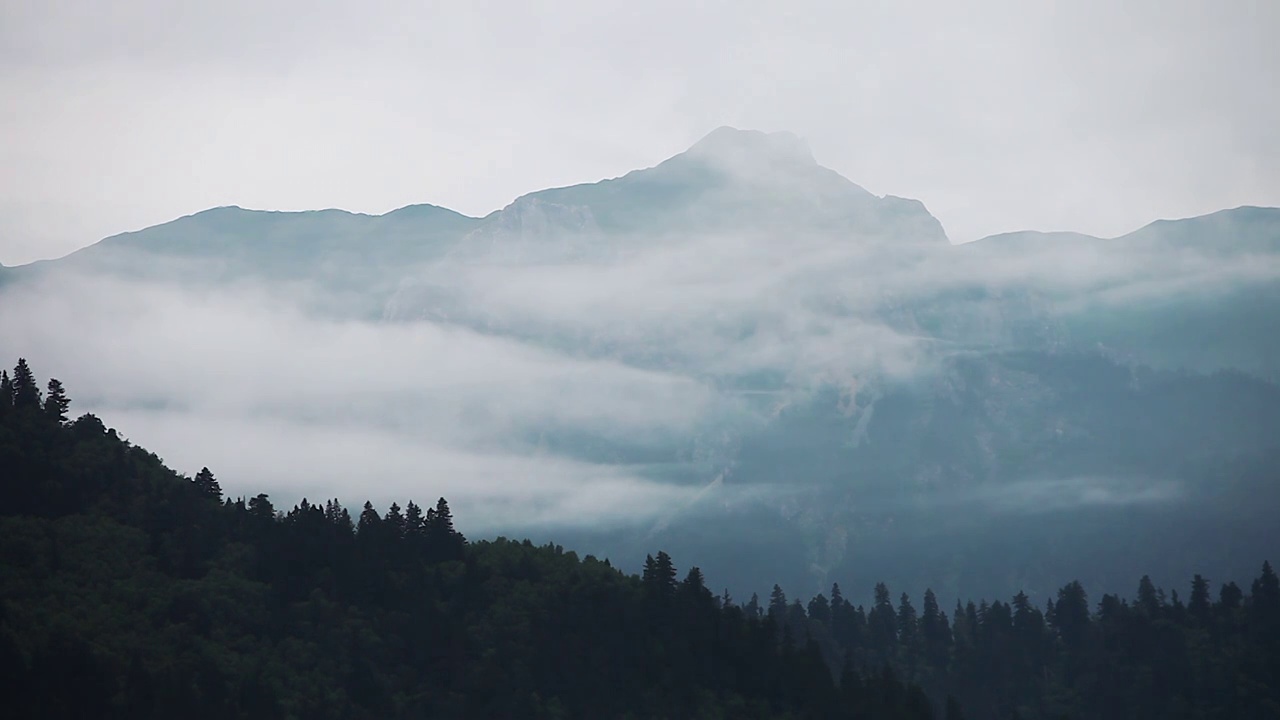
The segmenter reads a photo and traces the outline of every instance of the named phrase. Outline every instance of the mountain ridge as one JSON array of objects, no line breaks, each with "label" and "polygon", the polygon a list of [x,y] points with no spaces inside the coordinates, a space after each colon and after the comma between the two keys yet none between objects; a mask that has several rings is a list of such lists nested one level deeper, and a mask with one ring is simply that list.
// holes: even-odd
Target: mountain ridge
[{"label": "mountain ridge", "polygon": [[[814,217],[822,231],[873,231],[898,226],[911,228],[914,235],[951,244],[941,223],[921,200],[891,195],[878,196],[817,161],[804,139],[786,131],[769,133],[720,126],[683,151],[650,167],[634,169],[616,177],[531,191],[478,218],[432,203],[414,203],[382,213],[366,213],[334,207],[294,211],[248,208],[235,204],[207,208],[158,224],[108,236],[61,257],[13,266],[5,269],[42,267],[78,256],[98,246],[142,242],[147,248],[165,251],[164,238],[150,238],[213,219],[239,223],[252,218],[267,222],[311,222],[324,216],[341,222],[412,221],[467,225],[469,233],[504,222],[504,217],[525,212],[530,206],[563,207],[580,216],[587,208],[592,231],[627,232],[655,229],[645,224],[649,216],[666,214],[669,227],[685,223],[697,227],[711,217],[776,202],[782,195],[791,205],[779,205],[780,213],[766,217],[765,227],[774,230]],[[1202,224],[1229,221],[1260,223],[1280,222],[1280,207],[1244,205],[1195,216],[1157,219],[1133,231],[1108,238],[1069,231],[1014,230],[955,245],[965,247],[1017,246],[1025,242],[1045,243],[1135,240],[1189,223]],[[728,181],[742,185],[749,191],[726,198],[719,195]],[[735,229],[758,228],[760,218],[752,216]],[[637,197],[650,203],[650,207],[632,208]],[[698,213],[699,203],[712,203],[718,206]],[[1280,243],[1261,246],[1264,251],[1280,251]]]}]

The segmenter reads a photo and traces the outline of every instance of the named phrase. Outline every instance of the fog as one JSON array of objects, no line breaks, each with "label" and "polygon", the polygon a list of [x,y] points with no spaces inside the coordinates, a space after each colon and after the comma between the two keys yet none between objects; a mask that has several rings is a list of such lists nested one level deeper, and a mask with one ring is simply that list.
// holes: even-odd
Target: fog
[{"label": "fog", "polygon": [[[591,529],[665,527],[674,514],[708,512],[743,500],[778,505],[781,496],[797,492],[803,480],[737,484],[733,474],[742,439],[831,388],[839,390],[844,416],[860,415],[849,440],[857,446],[875,422],[871,403],[886,386],[930,382],[955,355],[1022,347],[1011,330],[1020,313],[1042,324],[1085,308],[1198,297],[1280,279],[1276,256],[1222,252],[1221,245],[1175,249],[1156,244],[1074,240],[918,250],[909,237],[888,241],[799,230],[787,233],[586,237],[602,251],[584,256],[498,240],[478,254],[464,245],[434,262],[407,268],[380,321],[323,312],[324,286],[245,279],[228,284],[114,277],[89,271],[40,273],[0,289],[0,353],[26,356],[41,375],[63,378],[80,412],[94,412],[186,474],[209,465],[231,495],[269,491],[280,505],[337,496],[348,503],[451,499],[467,532],[514,532],[561,527]],[[1052,477],[969,491],[959,501],[996,513],[1027,513],[1081,506],[1172,502],[1181,496],[1176,484]],[[205,265],[118,250],[115,265],[162,270],[161,274],[199,279]],[[929,314],[943,319],[940,331],[923,329]],[[980,298],[956,296],[979,288]]]}]

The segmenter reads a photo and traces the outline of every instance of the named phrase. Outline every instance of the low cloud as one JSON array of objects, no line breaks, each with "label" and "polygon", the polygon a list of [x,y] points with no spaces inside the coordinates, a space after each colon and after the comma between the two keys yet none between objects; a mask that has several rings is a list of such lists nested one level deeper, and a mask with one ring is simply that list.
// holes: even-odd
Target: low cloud
[{"label": "low cloud", "polygon": [[1043,513],[1094,507],[1113,507],[1146,506],[1171,503],[1182,498],[1185,493],[1181,485],[1172,481],[1091,476],[1053,479],[1022,480],[996,487],[981,488],[973,497],[973,502],[998,513]]},{"label": "low cloud", "polygon": [[474,511],[470,521],[486,527],[647,522],[698,490],[647,477],[643,463],[600,464],[549,453],[538,444],[547,435],[566,434],[603,444],[623,444],[637,452],[690,436],[717,407],[711,388],[689,377],[574,356],[459,327],[426,322],[395,324],[329,321],[308,316],[286,299],[261,289],[214,294],[165,284],[138,284],[60,276],[56,279],[5,290],[0,307],[0,352],[28,357],[40,375],[64,378],[79,413],[89,410],[188,474],[208,464],[233,494],[269,489],[283,503],[335,494],[348,502],[445,496]]},{"label": "low cloud", "polygon": [[[698,512],[711,485],[718,496],[777,491],[722,482],[744,437],[766,426],[775,410],[834,386],[847,401],[868,386],[930,377],[951,354],[1013,342],[1001,318],[1021,301],[999,304],[1019,292],[1049,299],[1026,312],[1050,318],[1096,303],[1123,304],[1280,280],[1276,258],[1083,241],[1026,242],[1011,249],[940,247],[926,253],[853,238],[798,232],[786,237],[717,236],[592,237],[603,251],[586,257],[567,257],[551,247],[525,247],[516,262],[500,243],[492,254],[453,255],[411,270],[379,323],[318,311],[334,301],[324,288],[306,284],[174,282],[52,272],[0,289],[0,354],[29,358],[39,373],[65,381],[80,412],[93,411],[188,474],[208,464],[233,494],[270,490],[282,505],[333,495],[350,502],[448,496],[476,527],[509,530],[559,524],[592,527],[659,524],[680,508]],[[1170,501],[1178,497],[1177,486],[1079,478],[1006,485],[979,499],[994,512],[1015,512]],[[207,267],[136,254],[116,266],[164,270],[165,277],[201,278]],[[978,326],[994,328],[982,336],[964,335]],[[951,325],[931,328],[929,313]]]}]

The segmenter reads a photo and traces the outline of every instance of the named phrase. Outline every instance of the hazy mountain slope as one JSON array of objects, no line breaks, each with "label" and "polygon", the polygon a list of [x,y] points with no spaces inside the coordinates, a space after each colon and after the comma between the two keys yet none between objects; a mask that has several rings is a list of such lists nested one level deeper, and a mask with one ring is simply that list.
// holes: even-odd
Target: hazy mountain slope
[{"label": "hazy mountain slope", "polygon": [[988,238],[959,248],[975,256],[974,263],[1022,263],[1029,268],[1025,276],[1006,279],[1007,284],[1043,297],[1039,314],[1044,324],[1052,324],[1061,340],[1078,349],[1101,349],[1117,358],[1167,368],[1184,368],[1205,371],[1234,367],[1272,380],[1280,378],[1280,251],[1280,208],[1242,207],[1196,218],[1158,221],[1118,238],[1103,239],[1064,233],[1048,234],[1020,233]]},{"label": "hazy mountain slope", "polygon": [[139,231],[112,236],[61,259],[21,267],[19,275],[29,278],[51,273],[77,273],[135,281],[159,281],[189,283],[204,286],[231,285],[239,283],[308,284],[302,290],[333,295],[350,304],[325,302],[325,311],[361,315],[377,314],[388,293],[407,272],[439,258],[481,221],[433,205],[414,205],[376,216],[333,210],[286,212],[248,210],[237,207],[214,208]]},{"label": "hazy mountain slope", "polygon": [[633,171],[619,178],[530,193],[488,217],[458,249],[460,257],[542,262],[555,258],[608,257],[651,244],[700,236],[725,234],[783,244],[799,234],[837,234],[864,242],[872,240],[899,245],[945,245],[947,240],[941,226],[918,201],[876,196],[817,163],[802,140],[787,133],[764,133],[724,127],[713,132],[686,151],[651,168]]},{"label": "hazy mountain slope", "polygon": [[[1280,209],[1240,208],[1200,218],[1160,222],[1111,240],[1070,233],[1012,233],[954,247],[921,203],[870,193],[819,164],[796,137],[721,128],[679,156],[615,179],[531,193],[480,220],[424,205],[376,217],[339,212],[267,213],[221,208],[108,240],[62,260],[3,271],[46,281],[0,312],[0,348],[58,359],[112,358],[107,368],[78,367],[100,412],[165,413],[151,427],[218,420],[215,445],[232,464],[252,432],[286,433],[297,441],[298,470],[280,470],[280,491],[312,486],[380,488],[450,468],[461,484],[450,494],[495,530],[564,538],[598,555],[633,557],[654,542],[705,558],[708,577],[741,593],[765,576],[805,589],[870,568],[916,592],[925,581],[958,595],[1037,591],[1076,572],[1102,589],[1132,573],[1125,555],[1096,555],[1100,537],[1129,548],[1170,580],[1199,570],[1234,577],[1276,538],[1250,502],[1273,497],[1280,419]],[[133,391],[115,368],[142,364],[172,382]],[[237,392],[206,393],[201,386],[215,373]],[[187,315],[200,318],[208,338],[188,339]],[[1194,526],[1214,541],[1188,545],[1181,528]],[[114,284],[58,282],[70,271]],[[174,361],[151,359],[176,343]]]},{"label": "hazy mountain slope", "polygon": [[523,199],[566,206],[586,207],[605,232],[690,233],[730,230],[751,233],[814,231],[890,237],[897,242],[947,242],[941,226],[918,201],[876,196],[816,162],[806,144],[790,133],[765,133],[721,127],[684,152],[652,168],[634,171],[618,179],[532,193]]}]

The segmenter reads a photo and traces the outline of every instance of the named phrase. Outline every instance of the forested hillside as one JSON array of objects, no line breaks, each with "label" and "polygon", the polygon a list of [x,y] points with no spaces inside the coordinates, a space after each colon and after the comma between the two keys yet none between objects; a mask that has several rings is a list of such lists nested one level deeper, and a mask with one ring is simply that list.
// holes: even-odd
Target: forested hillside
[{"label": "forested hillside", "polygon": [[44,390],[22,360],[0,379],[0,681],[10,717],[159,717],[786,718],[1272,718],[1280,716],[1280,583],[1269,564],[1247,588],[1194,577],[1185,600],[1142,579],[1132,602],[1106,595],[1093,605],[1081,584],[1069,581],[1043,609],[1021,594],[1010,601],[956,603],[953,614],[929,591],[917,611],[911,598],[878,584],[871,609],[851,605],[837,587],[804,603],[775,586],[767,603],[713,594],[696,566],[681,574],[663,551],[647,559],[641,576],[626,576],[605,561],[563,549],[501,539],[469,543],[456,529],[445,499],[424,509],[411,501],[382,512],[367,504],[354,516],[336,500],[277,510],[268,497],[226,498],[208,468],[186,479],[88,414],[69,422],[69,399],[56,379]]},{"label": "forested hillside", "polygon": [[155,455],[124,440],[90,414],[68,423],[66,395],[54,380],[44,396],[22,360],[0,390],[0,490],[0,681],[10,717],[163,718],[615,718],[931,717],[930,705],[918,687],[905,686],[890,673],[845,674],[838,685],[814,642],[788,636],[771,618],[748,617],[741,607],[716,599],[695,567],[679,580],[670,558],[659,552],[642,578],[626,576],[604,561],[563,550],[501,539],[469,543],[456,531],[445,499],[424,510],[411,502],[380,515],[368,504],[354,516],[335,500],[277,511],[268,497],[226,499],[207,469],[188,480],[167,469]]}]

